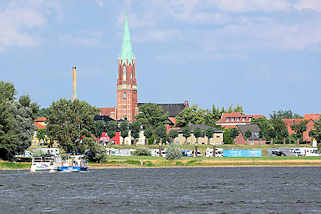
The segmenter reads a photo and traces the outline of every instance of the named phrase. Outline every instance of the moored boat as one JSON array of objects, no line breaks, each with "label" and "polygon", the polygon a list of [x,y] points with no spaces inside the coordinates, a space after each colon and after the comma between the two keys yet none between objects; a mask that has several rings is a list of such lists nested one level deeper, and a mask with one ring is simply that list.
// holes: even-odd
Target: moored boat
[{"label": "moored boat", "polygon": [[88,164],[87,160],[84,159],[84,156],[78,155],[74,155],[70,156],[66,159],[61,161],[61,165],[57,168],[58,171],[65,172],[76,172],[87,171],[88,169]]},{"label": "moored boat", "polygon": [[30,172],[34,173],[35,172],[56,172],[60,163],[60,159],[58,156],[48,155],[47,156],[43,156],[35,157],[32,158],[32,164],[30,170]]}]

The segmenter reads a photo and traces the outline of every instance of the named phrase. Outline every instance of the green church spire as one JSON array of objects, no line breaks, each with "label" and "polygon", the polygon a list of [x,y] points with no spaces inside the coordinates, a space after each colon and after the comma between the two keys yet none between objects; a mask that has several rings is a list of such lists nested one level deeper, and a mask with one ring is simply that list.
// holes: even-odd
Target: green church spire
[{"label": "green church spire", "polygon": [[128,23],[128,19],[126,14],[124,21],[124,28],[123,37],[121,53],[120,59],[122,59],[124,61],[128,59],[130,62],[133,58],[134,60],[134,54],[132,50],[130,35],[130,33]]}]

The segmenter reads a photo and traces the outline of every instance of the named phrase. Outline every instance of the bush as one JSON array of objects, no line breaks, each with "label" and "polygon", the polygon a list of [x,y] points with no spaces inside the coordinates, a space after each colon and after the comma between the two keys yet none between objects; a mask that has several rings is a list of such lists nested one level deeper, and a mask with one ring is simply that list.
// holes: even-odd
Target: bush
[{"label": "bush", "polygon": [[182,154],[180,146],[178,144],[174,143],[175,144],[171,144],[167,146],[166,151],[166,159],[169,160],[175,160],[180,159],[182,158]]},{"label": "bush", "polygon": [[137,156],[151,156],[151,152],[149,150],[143,149],[138,149],[132,153],[132,155]]},{"label": "bush", "polygon": [[86,153],[86,155],[89,161],[97,162],[99,163],[103,162],[107,160],[107,156],[105,147],[98,143],[93,140],[93,141],[88,142],[88,148],[89,148]]}]

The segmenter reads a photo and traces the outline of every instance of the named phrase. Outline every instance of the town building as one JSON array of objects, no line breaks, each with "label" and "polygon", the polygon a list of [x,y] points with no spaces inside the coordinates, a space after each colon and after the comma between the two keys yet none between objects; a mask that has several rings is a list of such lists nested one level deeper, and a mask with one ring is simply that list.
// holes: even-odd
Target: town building
[{"label": "town building", "polygon": [[[246,124],[244,125],[239,125],[236,127],[239,131],[239,135],[234,139],[234,143],[237,144],[248,144],[253,145],[262,144],[266,144],[266,140],[265,139],[260,137],[260,128],[255,124]],[[248,138],[246,138],[246,134],[245,134],[248,130],[251,134],[252,135]]]},{"label": "town building", "polygon": [[[191,132],[191,136],[186,139],[183,135],[182,130],[183,129],[179,129],[178,132],[179,133],[178,137],[174,139],[175,144],[176,143],[183,144],[185,143],[190,144],[196,144],[197,140],[193,133],[196,128],[199,128],[205,133],[206,130],[211,127],[205,125],[199,124],[194,124],[190,125]],[[198,144],[205,144],[218,145],[222,145],[223,143],[223,135],[224,131],[222,130],[217,129],[213,128],[214,130],[214,132],[213,136],[209,139],[204,133],[204,137],[200,137],[198,140]]]},{"label": "town building", "polygon": [[303,133],[303,141],[306,142],[311,142],[314,140],[310,137],[309,136],[309,132],[314,129],[314,122],[315,120],[319,120],[321,116],[321,114],[306,114],[305,113],[304,118],[294,119],[282,119],[282,120],[285,124],[288,130],[289,135],[295,134],[295,133],[291,128],[292,125],[295,124],[297,125],[298,124],[305,121],[306,123],[307,130],[304,132]]},{"label": "town building", "polygon": [[[176,125],[176,116],[184,109],[188,107],[189,107],[189,105],[188,101],[183,102],[185,103],[167,104],[155,104],[158,106],[163,110],[163,112],[168,114],[168,124],[165,125],[167,132],[168,133],[170,129],[174,128]],[[138,107],[142,106],[148,103],[138,103]]]},{"label": "town building", "polygon": [[261,115],[246,115],[242,113],[238,112],[233,112],[231,113],[223,113],[221,117],[221,119],[216,122],[216,125],[218,125],[225,128],[236,128],[237,126],[250,124],[253,119],[256,118],[260,118],[265,116]]}]

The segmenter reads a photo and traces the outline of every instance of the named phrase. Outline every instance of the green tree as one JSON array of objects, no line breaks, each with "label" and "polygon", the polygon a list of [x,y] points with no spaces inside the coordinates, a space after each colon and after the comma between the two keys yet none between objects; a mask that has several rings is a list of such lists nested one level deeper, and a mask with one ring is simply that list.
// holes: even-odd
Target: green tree
[{"label": "green tree", "polygon": [[186,140],[185,139],[185,143],[187,143],[187,138],[191,136],[191,131],[189,126],[185,126],[182,130],[183,136],[184,136]]},{"label": "green tree", "polygon": [[288,132],[287,128],[285,124],[280,118],[275,118],[277,119],[271,119],[271,123],[273,127],[275,134],[275,142],[273,143],[279,144],[283,142],[284,143],[287,136],[288,136]]},{"label": "green tree", "polygon": [[39,111],[39,105],[35,103],[33,103],[31,102],[31,98],[28,96],[24,95],[19,98],[19,103],[20,103],[22,107],[27,108],[31,111],[31,117],[33,120],[36,119],[37,115]]},{"label": "green tree", "polygon": [[241,105],[237,105],[233,110],[233,112],[236,112],[243,113],[243,107]]},{"label": "green tree", "polygon": [[124,140],[125,143],[125,138],[128,137],[129,133],[129,124],[127,120],[125,120],[121,122],[120,125],[119,130],[120,128],[120,134],[121,136]]},{"label": "green tree", "polygon": [[273,126],[272,126],[268,129],[267,133],[269,137],[271,144],[274,144],[274,139],[276,138],[276,134],[275,130]]},{"label": "green tree", "polygon": [[139,122],[137,121],[136,121],[132,123],[131,128],[131,135],[134,139],[134,145],[136,145],[137,141],[138,137],[139,139],[140,128],[141,126]]},{"label": "green tree", "polygon": [[295,119],[304,118],[301,115],[293,113],[291,110],[281,110],[277,111],[273,111],[273,112],[274,113],[270,114],[270,118],[273,119]]},{"label": "green tree", "polygon": [[289,136],[288,130],[286,129],[282,129],[279,134],[280,136],[283,140],[283,144],[287,143],[286,142],[286,140]]},{"label": "green tree", "polygon": [[157,127],[168,123],[168,114],[163,112],[162,108],[160,107],[156,104],[145,104],[139,108],[139,114],[135,117],[138,122],[142,125],[144,126],[144,128],[150,127],[154,129]]},{"label": "green tree", "polygon": [[190,124],[203,124],[201,123],[205,122],[205,111],[201,109],[200,108],[199,110],[197,105],[194,105],[190,107],[187,107],[180,112],[176,117],[176,125],[180,127],[186,126]]},{"label": "green tree", "polygon": [[208,145],[210,141],[210,140],[213,136],[214,132],[214,130],[211,126],[210,128],[206,129],[205,134],[207,136],[208,140]]},{"label": "green tree", "polygon": [[46,129],[38,129],[37,132],[37,137],[39,141],[44,141],[42,142],[46,143],[47,133]]},{"label": "green tree", "polygon": [[260,129],[260,137],[266,139],[266,140],[270,140],[270,137],[269,132],[272,127],[272,125],[271,121],[267,120],[265,117],[262,117],[258,118],[252,118],[254,119],[250,122],[253,124],[256,124]]},{"label": "green tree", "polygon": [[178,132],[177,130],[173,129],[172,128],[169,132],[168,136],[171,140],[172,143],[176,137],[177,138],[179,133]]},{"label": "green tree", "polygon": [[301,140],[302,142],[303,140],[303,131],[304,133],[307,129],[307,125],[306,127],[307,121],[303,121],[297,124],[295,124],[295,123],[291,125],[291,129],[295,132],[295,136],[297,140],[297,144],[299,144]]},{"label": "green tree", "polygon": [[172,144],[171,144],[167,146],[166,151],[166,159],[169,160],[174,160],[181,159],[182,157],[182,153],[180,145],[176,144],[176,143]]},{"label": "green tree", "polygon": [[314,129],[313,129],[309,132],[309,136],[316,139],[317,143],[320,144],[321,142],[321,119],[319,120],[314,121]]},{"label": "green tree", "polygon": [[232,129],[230,128],[228,128],[224,130],[223,136],[223,140],[224,144],[232,144],[234,143],[234,139],[231,135]]},{"label": "green tree", "polygon": [[98,138],[99,138],[103,135],[101,134],[106,131],[106,125],[107,125],[105,121],[103,120],[98,120],[94,121],[94,135]]},{"label": "green tree", "polygon": [[245,136],[247,140],[247,145],[249,143],[249,139],[252,135],[251,131],[249,130],[248,129],[245,133]]},{"label": "green tree", "polygon": [[42,117],[48,118],[50,113],[49,110],[49,108],[40,108],[36,116],[37,118]]},{"label": "green tree", "polygon": [[111,142],[113,137],[114,138],[116,135],[117,123],[115,121],[111,120],[110,122],[109,120],[106,126],[106,131],[109,138],[110,143],[109,141],[110,144]]},{"label": "green tree", "polygon": [[94,139],[90,138],[86,138],[86,143],[88,146],[88,150],[86,154],[87,157],[89,161],[98,162],[100,163],[106,161],[107,159],[107,155],[105,147],[96,142],[95,141]]},{"label": "green tree", "polygon": [[21,153],[31,145],[33,135],[35,128],[33,124],[34,115],[37,113],[37,109],[38,105],[34,103],[31,103],[31,99],[27,96],[21,96],[17,102],[16,97],[16,91],[13,84],[1,81],[0,82],[0,158],[8,160],[13,160],[16,153]]},{"label": "green tree", "polygon": [[196,139],[196,144],[198,144],[199,140],[200,137],[204,137],[204,132],[198,127],[196,127],[193,131],[193,133]]},{"label": "green tree", "polygon": [[230,135],[234,140],[239,134],[239,130],[236,128],[232,128],[230,134]]},{"label": "green tree", "polygon": [[52,103],[49,108],[50,114],[47,120],[48,124],[47,125],[48,137],[58,142],[60,147],[69,152],[77,152],[78,149],[74,145],[76,141],[79,141],[79,139],[83,134],[89,135],[94,132],[94,116],[100,111],[94,107],[83,101],[75,100],[73,101],[65,99],[61,99],[57,101]]},{"label": "green tree", "polygon": [[151,127],[148,127],[144,129],[144,135],[148,142],[149,142],[149,141],[152,137],[153,136],[153,132]]},{"label": "green tree", "polygon": [[166,129],[164,125],[161,125],[157,127],[156,130],[156,134],[160,139],[160,141],[161,139],[160,144],[164,143],[163,140],[167,135],[166,134]]}]

